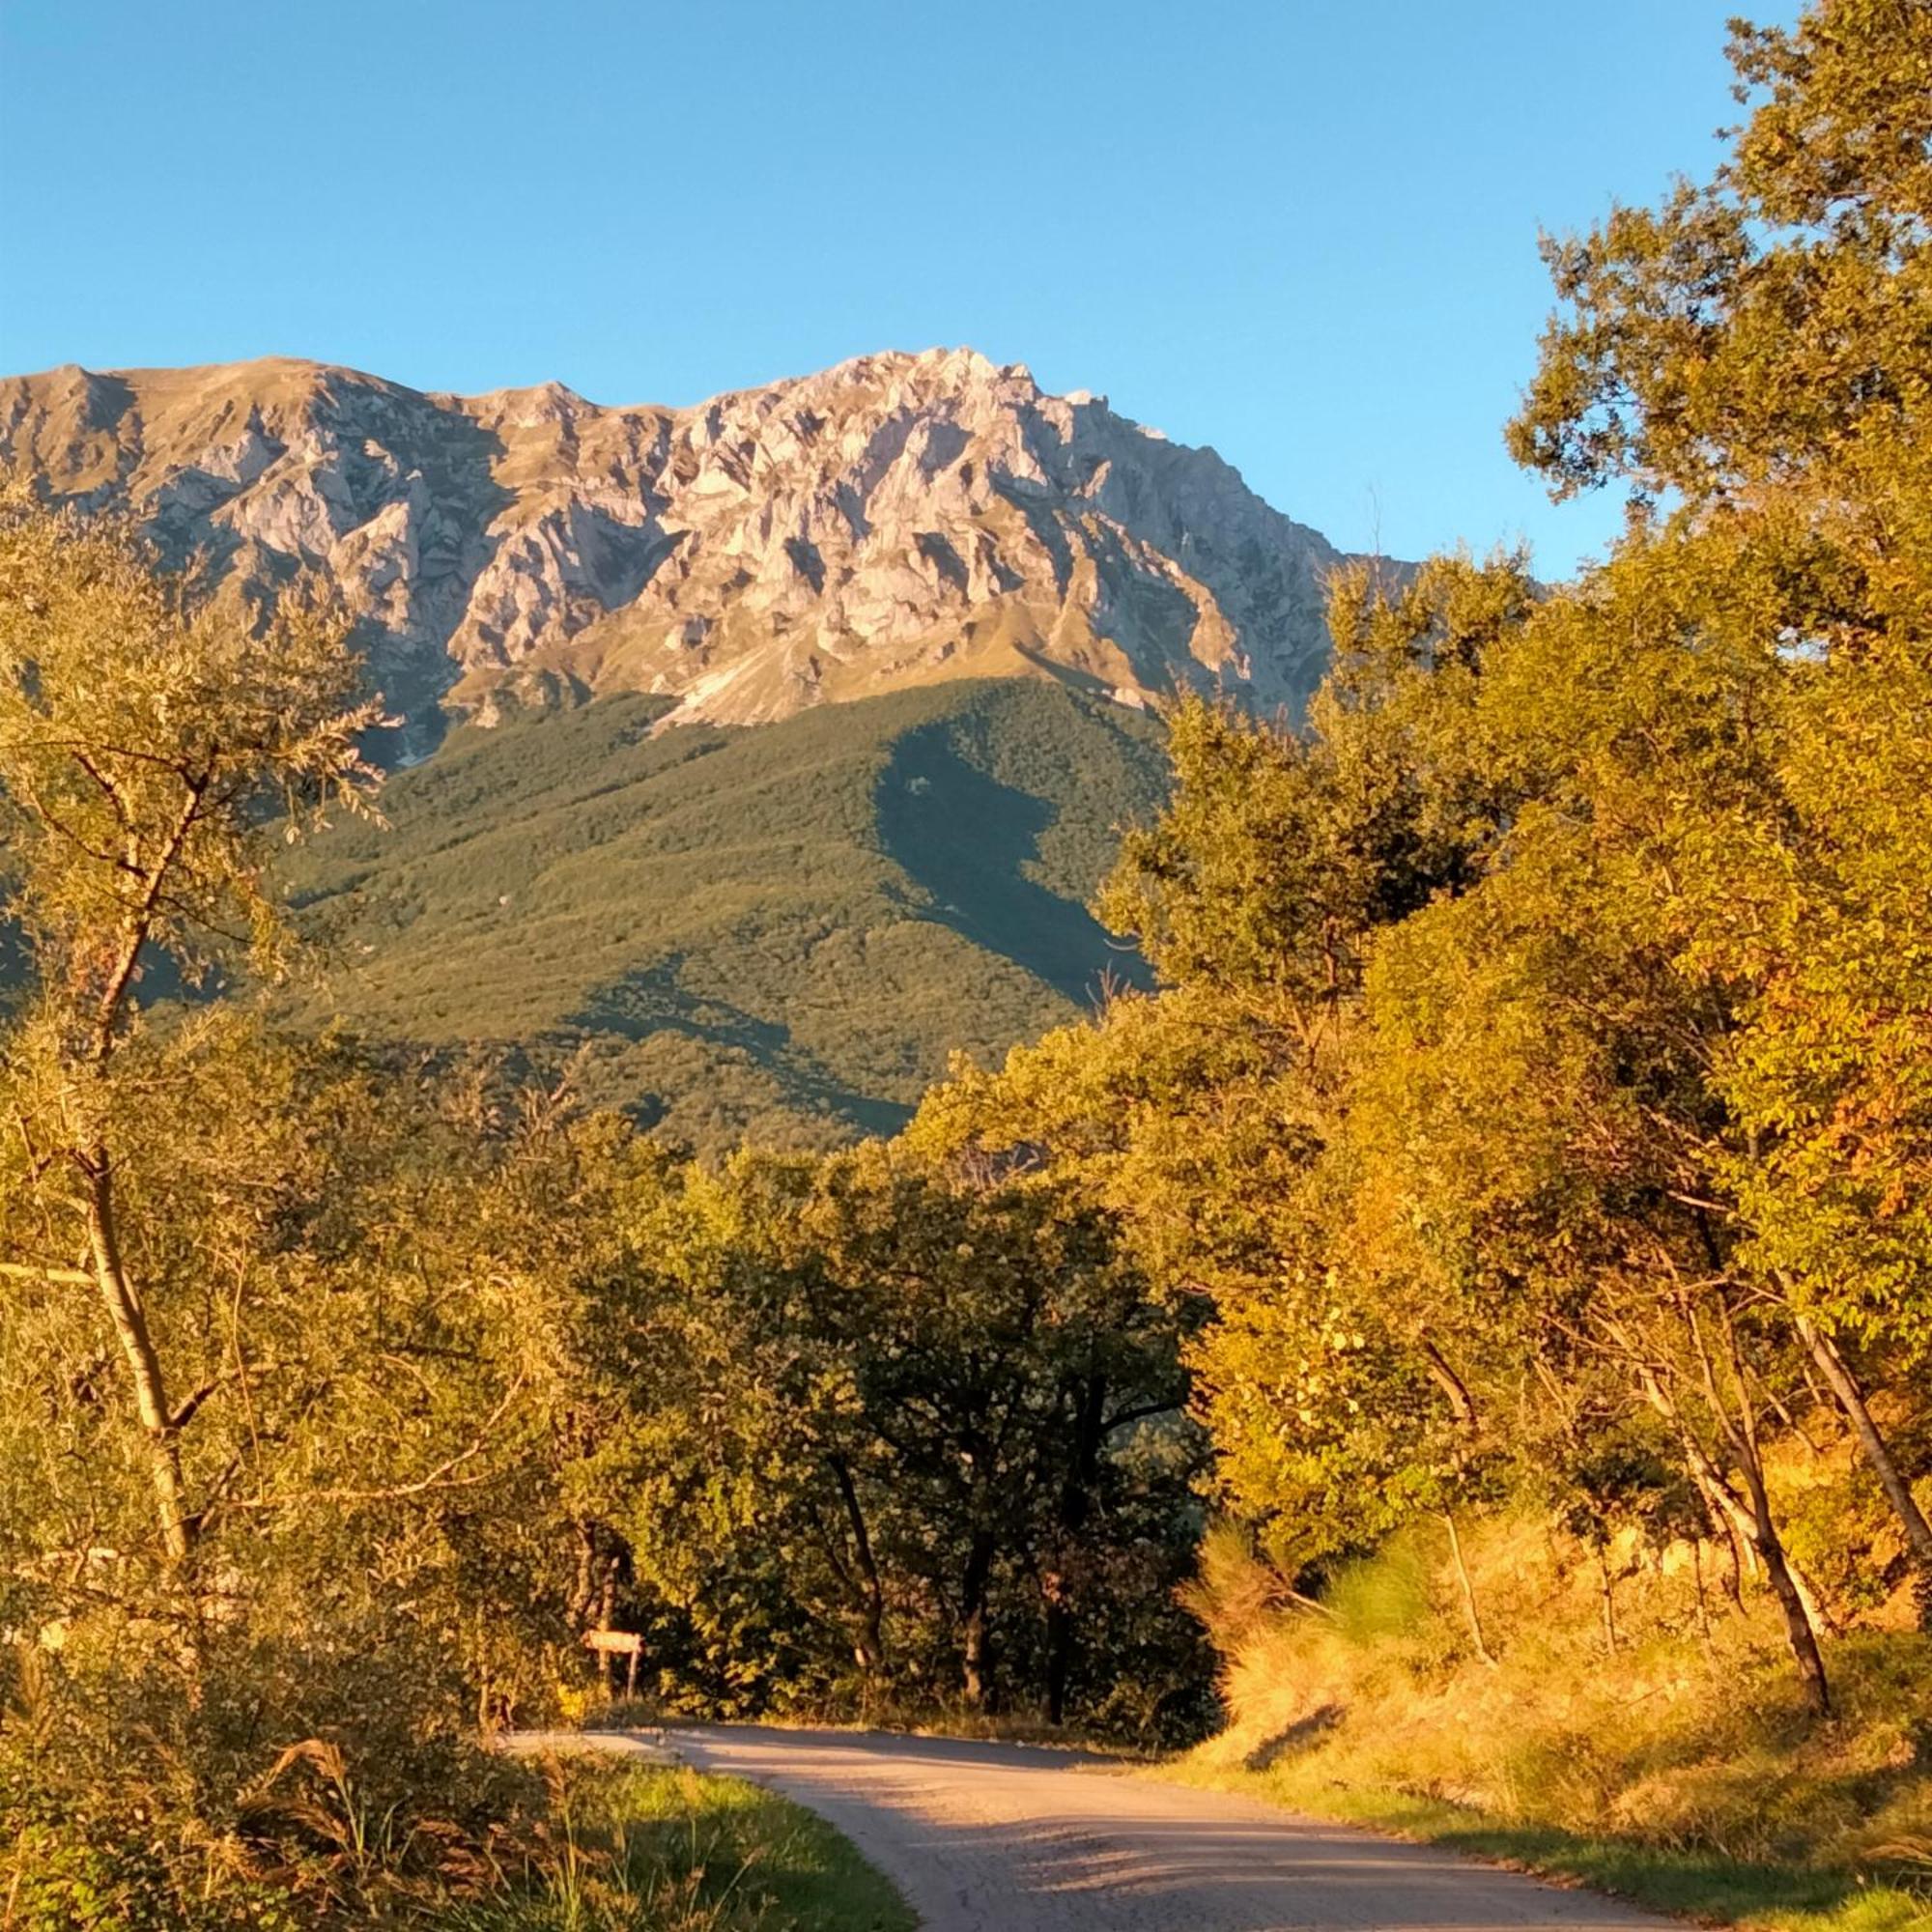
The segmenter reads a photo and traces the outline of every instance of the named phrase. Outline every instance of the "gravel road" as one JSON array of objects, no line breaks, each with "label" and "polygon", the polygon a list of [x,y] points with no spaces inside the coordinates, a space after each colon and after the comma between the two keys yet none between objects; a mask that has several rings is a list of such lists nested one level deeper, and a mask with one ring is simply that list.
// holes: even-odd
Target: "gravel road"
[{"label": "gravel road", "polygon": [[824,1815],[900,1887],[929,1932],[1290,1932],[1291,1927],[1379,1932],[1657,1932],[1673,1921],[1430,1850],[1298,1818],[1251,1800],[1160,1781],[1099,1758],[1046,1748],[877,1734],[708,1725],[662,1733],[671,1749],[698,1769],[743,1776],[777,1789]]}]

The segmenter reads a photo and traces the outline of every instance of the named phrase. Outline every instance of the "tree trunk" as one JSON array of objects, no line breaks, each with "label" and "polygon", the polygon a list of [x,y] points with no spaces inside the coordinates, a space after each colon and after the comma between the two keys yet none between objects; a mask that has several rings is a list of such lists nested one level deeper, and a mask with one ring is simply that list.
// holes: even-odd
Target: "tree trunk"
[{"label": "tree trunk", "polygon": [[1754,1438],[1731,1426],[1726,1429],[1752,1502],[1748,1510],[1731,1493],[1709,1456],[1680,1420],[1680,1437],[1698,1488],[1720,1520],[1740,1535],[1764,1571],[1784,1614],[1789,1644],[1806,1689],[1807,1698],[1821,1715],[1831,1714],[1830,1695],[1815,1630],[1823,1616],[1807,1586],[1794,1572],[1774,1524]]},{"label": "tree trunk", "polygon": [[1750,1494],[1756,1545],[1785,1619],[1788,1642],[1805,1689],[1807,1700],[1820,1716],[1831,1717],[1833,1710],[1827,1675],[1805,1592],[1795,1577],[1772,1518],[1766,1487],[1755,1454],[1741,1457],[1742,1472]]},{"label": "tree trunk", "polygon": [[882,1669],[885,1658],[883,1586],[857,1490],[849,1468],[843,1458],[834,1458],[831,1464],[840,1492],[854,1545],[856,1564],[863,1588],[855,1660],[869,1684]]},{"label": "tree trunk", "polygon": [[1496,1668],[1496,1661],[1487,1643],[1471,1581],[1464,1562],[1459,1534],[1451,1512],[1443,1511],[1442,1516],[1464,1611],[1477,1656],[1488,1667]]},{"label": "tree trunk", "polygon": [[1067,1686],[1070,1678],[1073,1650],[1074,1618],[1062,1593],[1049,1600],[1046,1615],[1046,1694],[1048,1722],[1057,1728],[1065,1722]]},{"label": "tree trunk", "polygon": [[[597,1629],[612,1629],[619,1577],[619,1555],[607,1548],[600,1563],[596,1601]],[[615,1692],[613,1653],[600,1649],[598,1656],[602,1688],[607,1701],[613,1700]]]},{"label": "tree trunk", "polygon": [[[1713,1492],[1719,1506],[1740,1535],[1750,1562],[1753,1579],[1761,1571],[1770,1581],[1771,1559],[1765,1549],[1755,1510],[1741,1502],[1719,1479],[1714,1484]],[[1779,1557],[1807,1617],[1815,1628],[1833,1628],[1807,1577],[1782,1549],[1780,1541]],[[1752,1487],[1747,1473],[1747,1488]]]},{"label": "tree trunk", "polygon": [[1619,1648],[1614,1604],[1613,1581],[1605,1546],[1599,1546],[1598,1552],[1600,1570],[1602,1620],[1607,1654],[1614,1656]]},{"label": "tree trunk", "polygon": [[588,1519],[579,1518],[573,1521],[577,1553],[576,1570],[568,1612],[571,1623],[580,1634],[591,1628],[596,1577],[597,1542],[595,1526]]},{"label": "tree trunk", "polygon": [[1077,1565],[1077,1545],[1092,1515],[1106,1435],[1107,1382],[1096,1374],[1078,1386],[1074,1440],[1061,1488],[1058,1512],[1059,1552],[1042,1582],[1045,1598],[1045,1683],[1048,1721],[1056,1727],[1064,1723],[1078,1628],[1065,1566],[1071,1556]]},{"label": "tree trunk", "polygon": [[1738,1526],[1725,1503],[1734,1504],[1686,1433],[1680,1430],[1680,1439],[1693,1482],[1702,1500],[1714,1535],[1720,1538],[1725,1559],[1723,1587],[1734,1607],[1742,1609],[1745,1562],[1748,1547],[1740,1537]]},{"label": "tree trunk", "polygon": [[1851,1424],[1865,1456],[1902,1525],[1915,1574],[1915,1589],[1920,1630],[1932,1631],[1932,1529],[1870,1412],[1861,1386],[1831,1336],[1802,1316],[1797,1322],[1799,1333]]},{"label": "tree trunk", "polygon": [[1458,1426],[1473,1435],[1479,1424],[1476,1409],[1466,1384],[1431,1339],[1425,1334],[1418,1339],[1427,1370],[1447,1398]]},{"label": "tree trunk", "polygon": [[1703,1569],[1702,1550],[1703,1545],[1701,1537],[1692,1537],[1691,1542],[1691,1555],[1696,1612],[1700,1638],[1707,1654],[1713,1654],[1713,1636],[1708,1607]]},{"label": "tree trunk", "polygon": [[992,1692],[988,1597],[995,1546],[989,1531],[975,1531],[962,1578],[961,1597],[962,1685],[967,1704],[978,1712],[988,1709]]},{"label": "tree trunk", "polygon": [[176,1421],[167,1397],[164,1376],[139,1293],[127,1274],[120,1249],[109,1158],[104,1149],[95,1148],[82,1162],[88,1184],[86,1221],[96,1280],[129,1371],[156,1504],[162,1545],[170,1569],[185,1576],[193,1556],[197,1526],[186,1506]]}]

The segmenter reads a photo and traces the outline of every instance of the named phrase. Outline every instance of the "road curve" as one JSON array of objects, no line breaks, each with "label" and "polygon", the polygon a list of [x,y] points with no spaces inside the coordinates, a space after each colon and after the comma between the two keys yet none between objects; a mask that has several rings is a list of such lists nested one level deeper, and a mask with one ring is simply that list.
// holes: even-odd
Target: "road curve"
[{"label": "road curve", "polygon": [[1656,1932],[1671,1923],[1587,1892],[1568,1890],[1431,1850],[1293,1816],[1254,1800],[1165,1782],[1082,1753],[1028,1747],[880,1734],[741,1726],[687,1726],[658,1734],[694,1768],[744,1776],[773,1787],[826,1817],[897,1884],[930,1932]]}]

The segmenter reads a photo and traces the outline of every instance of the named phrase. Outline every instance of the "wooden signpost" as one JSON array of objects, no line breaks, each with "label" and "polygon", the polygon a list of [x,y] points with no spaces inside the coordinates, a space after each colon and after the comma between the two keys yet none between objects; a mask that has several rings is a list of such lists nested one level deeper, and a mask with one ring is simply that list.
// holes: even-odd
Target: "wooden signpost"
[{"label": "wooden signpost", "polygon": [[611,1658],[621,1655],[628,1659],[625,1695],[635,1696],[639,1660],[642,1647],[642,1637],[635,1633],[605,1629],[594,1629],[583,1634],[582,1642],[585,1647],[599,1654],[607,1693],[611,1688]]}]

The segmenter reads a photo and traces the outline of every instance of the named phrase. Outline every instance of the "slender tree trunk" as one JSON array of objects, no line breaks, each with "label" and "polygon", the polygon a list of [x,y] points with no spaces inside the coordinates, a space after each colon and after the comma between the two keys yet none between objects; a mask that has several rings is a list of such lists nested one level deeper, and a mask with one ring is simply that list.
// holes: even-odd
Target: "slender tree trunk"
[{"label": "slender tree trunk", "polygon": [[197,1526],[186,1506],[176,1422],[167,1396],[164,1376],[140,1295],[127,1273],[119,1243],[110,1161],[104,1148],[92,1149],[82,1164],[87,1182],[87,1229],[96,1280],[128,1369],[156,1499],[162,1545],[170,1568],[185,1575],[191,1564]]},{"label": "slender tree trunk", "polygon": [[1095,1374],[1079,1386],[1075,1408],[1075,1437],[1060,1493],[1058,1529],[1061,1548],[1055,1565],[1045,1578],[1045,1683],[1048,1721],[1056,1727],[1064,1723],[1078,1628],[1065,1565],[1070,1554],[1077,1560],[1077,1547],[1092,1514],[1106,1434],[1107,1382]]},{"label": "slender tree trunk", "polygon": [[1056,1577],[1050,1580],[1055,1592],[1048,1602],[1045,1623],[1046,1652],[1046,1695],[1048,1723],[1057,1727],[1065,1722],[1067,1686],[1070,1678],[1073,1650],[1074,1621],[1070,1607],[1065,1600],[1063,1579]]},{"label": "slender tree trunk", "polygon": [[1747,1511],[1731,1492],[1714,1463],[1654,1383],[1652,1400],[1679,1424],[1680,1438],[1699,1491],[1718,1517],[1742,1539],[1763,1569],[1784,1614],[1788,1641],[1811,1704],[1823,1715],[1831,1714],[1830,1694],[1815,1631],[1822,1615],[1807,1586],[1794,1573],[1773,1520],[1754,1437],[1722,1419],[1752,1501]]},{"label": "slender tree trunk", "polygon": [[[1739,1534],[1750,1562],[1753,1578],[1761,1572],[1770,1581],[1771,1558],[1765,1548],[1755,1510],[1739,1500],[1719,1479],[1714,1483],[1712,1493],[1731,1527]],[[1807,1577],[1783,1549],[1780,1539],[1778,1557],[1813,1628],[1833,1628]],[[1752,1459],[1747,1455],[1739,1459],[1747,1464]],[[1747,1490],[1752,1487],[1747,1472]]]},{"label": "slender tree trunk", "polygon": [[1463,1557],[1460,1537],[1451,1512],[1443,1511],[1442,1516],[1463,1608],[1477,1656],[1488,1667],[1495,1668],[1497,1661],[1488,1646],[1472,1585]]},{"label": "slender tree trunk", "polygon": [[573,1522],[576,1545],[576,1570],[569,1605],[569,1614],[572,1625],[581,1633],[591,1628],[596,1577],[597,1542],[594,1524],[587,1519],[578,1517]]},{"label": "slender tree trunk", "polygon": [[863,1585],[859,1637],[855,1647],[855,1659],[869,1685],[883,1667],[885,1656],[883,1586],[861,1502],[848,1465],[842,1457],[833,1459],[832,1465],[852,1536],[858,1573]]},{"label": "slender tree trunk", "polygon": [[1737,1412],[1733,1418],[1719,1398],[1710,1356],[1698,1342],[1713,1410],[1730,1442],[1748,1492],[1756,1544],[1785,1619],[1789,1643],[1809,1701],[1820,1716],[1832,1716],[1830,1690],[1817,1634],[1824,1621],[1819,1605],[1782,1545],[1772,1513],[1750,1387],[1730,1310],[1722,1309],[1726,1356],[1737,1394]]},{"label": "slender tree trunk", "polygon": [[[175,1412],[169,1404],[163,1373],[138,1291],[127,1273],[120,1246],[110,1153],[97,1142],[72,1151],[87,1184],[86,1223],[96,1280],[129,1371],[156,1497],[163,1549],[170,1569],[186,1578],[199,1527],[186,1507]],[[110,1062],[130,986],[166,881],[199,811],[209,780],[186,781],[181,808],[154,861],[144,867],[131,834],[128,864],[143,880],[139,895],[118,930],[115,959],[97,1000],[86,1059],[94,1069],[104,1069]]]},{"label": "slender tree trunk", "polygon": [[1795,1577],[1773,1520],[1761,1467],[1754,1453],[1740,1458],[1756,1526],[1755,1542],[1785,1620],[1788,1642],[1805,1689],[1807,1700],[1820,1716],[1831,1717],[1833,1708],[1807,1594]]},{"label": "slender tree trunk", "polygon": [[1419,1345],[1427,1370],[1447,1398],[1458,1425],[1466,1432],[1474,1434],[1478,1420],[1474,1403],[1466,1385],[1433,1341],[1425,1334],[1419,1338]]},{"label": "slender tree trunk", "polygon": [[1716,1501],[1760,1560],[1784,1616],[1788,1643],[1811,1706],[1822,1716],[1832,1713],[1829,1687],[1816,1634],[1815,1606],[1789,1563],[1771,1512],[1745,1370],[1726,1310],[1724,1332],[1738,1401],[1738,1415],[1733,1418],[1721,1395],[1713,1360],[1693,1311],[1686,1311],[1687,1326],[1696,1345],[1709,1408],[1730,1446],[1751,1500],[1748,1512],[1740,1504],[1688,1425],[1654,1379],[1647,1382],[1652,1401],[1678,1423],[1681,1439],[1707,1497]]},{"label": "slender tree trunk", "polygon": [[1607,1654],[1614,1656],[1619,1648],[1615,1612],[1613,1583],[1607,1556],[1607,1547],[1599,1545],[1598,1552],[1600,1570],[1602,1620]]},{"label": "slender tree trunk", "polygon": [[967,1703],[978,1712],[988,1708],[991,1697],[991,1663],[988,1598],[995,1547],[992,1535],[983,1529],[974,1533],[961,1584],[962,1682]]},{"label": "slender tree trunk", "polygon": [[1735,1499],[1729,1496],[1687,1434],[1680,1430],[1680,1437],[1693,1483],[1699,1493],[1715,1537],[1720,1540],[1725,1558],[1723,1589],[1735,1608],[1742,1608],[1744,1574],[1748,1546],[1742,1538],[1727,1503],[1735,1506]]},{"label": "slender tree trunk", "polygon": [[1932,1528],[1870,1412],[1861,1385],[1831,1336],[1802,1316],[1797,1322],[1799,1333],[1848,1419],[1865,1456],[1902,1525],[1915,1574],[1915,1588],[1920,1630],[1932,1630]]},{"label": "slender tree trunk", "polygon": [[[607,1630],[612,1628],[619,1577],[619,1557],[615,1551],[606,1548],[599,1564],[596,1602],[597,1628]],[[613,1699],[615,1692],[613,1653],[600,1649],[598,1657],[602,1688],[607,1701]]]},{"label": "slender tree trunk", "polygon": [[1700,1637],[1708,1655],[1712,1652],[1713,1638],[1705,1584],[1702,1556],[1702,1538],[1692,1537],[1691,1542],[1691,1557],[1698,1627]]}]

